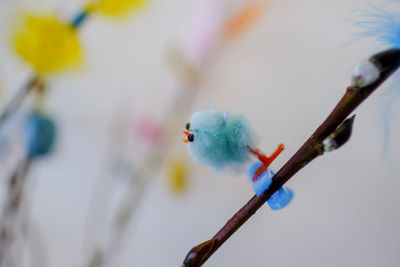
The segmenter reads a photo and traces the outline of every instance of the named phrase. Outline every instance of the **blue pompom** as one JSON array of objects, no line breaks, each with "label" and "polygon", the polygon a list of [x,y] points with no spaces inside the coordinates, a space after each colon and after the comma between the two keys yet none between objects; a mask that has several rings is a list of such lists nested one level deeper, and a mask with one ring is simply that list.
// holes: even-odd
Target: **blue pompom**
[{"label": "blue pompom", "polygon": [[211,109],[197,112],[192,115],[189,124],[190,126],[188,130],[191,135],[191,140],[188,144],[189,151],[192,155],[199,163],[211,166],[218,170],[238,170],[250,161],[250,154],[249,147],[255,147],[255,140],[253,132],[244,116]]},{"label": "blue pompom", "polygon": [[27,151],[27,155],[30,157],[37,157],[44,156],[48,154],[52,151],[55,141],[56,135],[56,126],[52,119],[41,113],[37,112],[32,112],[28,117],[25,126],[25,132]]},{"label": "blue pompom", "polygon": [[[248,172],[248,178],[252,185],[254,191],[257,196],[261,195],[265,191],[268,189],[272,182],[272,178],[275,174],[269,167],[254,183],[252,180],[254,174],[257,170],[262,164],[261,162],[255,162],[251,167]],[[267,202],[272,210],[278,210],[283,208],[287,206],[291,201],[293,197],[293,191],[286,187],[281,187],[278,191],[273,194]]]}]

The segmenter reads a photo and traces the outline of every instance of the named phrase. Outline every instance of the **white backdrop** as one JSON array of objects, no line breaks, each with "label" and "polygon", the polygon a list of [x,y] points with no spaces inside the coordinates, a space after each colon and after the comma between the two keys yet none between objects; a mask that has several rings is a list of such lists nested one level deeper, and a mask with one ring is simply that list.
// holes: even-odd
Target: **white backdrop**
[{"label": "white backdrop", "polygon": [[[85,24],[80,34],[86,53],[86,64],[80,71],[51,78],[47,110],[57,119],[60,129],[60,138],[54,156],[35,165],[30,177],[34,187],[30,202],[33,221],[40,227],[49,266],[65,267],[78,266],[85,251],[85,241],[98,239],[105,230],[95,224],[87,226],[87,215],[97,176],[104,175],[104,159],[113,111],[121,121],[134,120],[149,112],[159,119],[174,97],[174,89],[170,85],[170,71],[165,59],[166,48],[176,43],[200,0],[153,0],[146,9],[125,22],[114,23],[99,17],[93,17]],[[400,266],[400,230],[400,185],[398,161],[399,157],[399,100],[396,109],[391,145],[387,155],[393,162],[382,156],[383,134],[379,111],[386,95],[383,87],[358,109],[352,138],[348,144],[339,150],[320,157],[298,173],[288,184],[295,191],[295,199],[286,209],[273,212],[266,206],[258,211],[205,265],[210,266]],[[273,164],[275,171],[280,168],[324,119],[341,97],[349,84],[351,69],[361,59],[369,56],[378,45],[372,39],[349,42],[358,30],[349,20],[358,18],[354,10],[371,8],[365,1],[266,0],[266,13],[249,31],[221,49],[208,72],[192,111],[207,108],[211,103],[218,108],[245,113],[262,139],[260,148],[268,154],[281,142],[287,147]],[[172,195],[165,188],[164,172],[159,172],[153,180],[125,238],[126,243],[119,251],[121,256],[115,266],[179,266],[188,250],[193,246],[211,237],[254,194],[245,177],[228,177],[196,164],[188,158],[191,179],[187,193],[179,196]],[[69,19],[82,6],[80,1],[31,0],[21,1],[1,0],[0,5],[0,81],[8,98],[23,82],[23,78],[28,69],[10,50],[8,41],[11,22],[20,7],[36,10],[48,8]],[[188,157],[179,128],[173,151],[182,157]],[[123,192],[127,182],[119,179],[113,186],[117,192]],[[144,150],[130,151],[132,160],[139,161]],[[30,266],[29,255],[25,254],[23,266]]]}]

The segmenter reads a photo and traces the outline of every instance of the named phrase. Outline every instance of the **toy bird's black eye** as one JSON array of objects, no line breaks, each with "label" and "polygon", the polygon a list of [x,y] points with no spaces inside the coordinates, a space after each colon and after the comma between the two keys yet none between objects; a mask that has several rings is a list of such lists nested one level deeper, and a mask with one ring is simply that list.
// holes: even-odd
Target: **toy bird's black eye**
[{"label": "toy bird's black eye", "polygon": [[190,123],[188,123],[190,122],[186,123],[186,127],[185,127],[188,131],[190,128]]},{"label": "toy bird's black eye", "polygon": [[189,134],[188,136],[188,140],[189,142],[193,142],[194,140],[194,135],[193,134]]}]

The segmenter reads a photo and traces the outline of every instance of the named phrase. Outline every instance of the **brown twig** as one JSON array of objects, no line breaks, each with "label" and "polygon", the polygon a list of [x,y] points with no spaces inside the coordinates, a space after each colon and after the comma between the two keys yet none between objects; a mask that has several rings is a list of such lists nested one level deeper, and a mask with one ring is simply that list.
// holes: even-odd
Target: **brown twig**
[{"label": "brown twig", "polygon": [[232,235],[280,188],[296,173],[317,157],[324,153],[322,141],[329,135],[348,117],[351,112],[355,109],[399,67],[400,63],[400,50],[396,49],[391,49],[371,56],[370,61],[380,70],[380,76],[376,81],[369,85],[364,87],[358,87],[352,86],[348,87],[345,94],[330,114],[311,136],[276,174],[273,178],[273,182],[267,190],[259,196],[255,196],[248,201],[211,239],[200,244],[191,249],[184,260],[182,267],[191,267],[200,266],[205,263],[210,256]]},{"label": "brown twig", "polygon": [[7,104],[0,115],[0,129],[3,127],[6,122],[18,109],[23,103],[26,98],[33,89],[37,88],[40,90],[43,84],[41,78],[38,76],[34,76],[29,78],[29,79],[17,92]]},{"label": "brown twig", "polygon": [[12,254],[10,250],[13,244],[16,234],[15,230],[20,213],[21,207],[21,203],[23,200],[24,191],[26,183],[26,179],[32,159],[28,157],[21,160],[14,171],[11,175],[9,180],[8,189],[8,193],[5,205],[2,216],[2,220],[0,226],[0,266],[14,266],[12,263],[14,259]]}]

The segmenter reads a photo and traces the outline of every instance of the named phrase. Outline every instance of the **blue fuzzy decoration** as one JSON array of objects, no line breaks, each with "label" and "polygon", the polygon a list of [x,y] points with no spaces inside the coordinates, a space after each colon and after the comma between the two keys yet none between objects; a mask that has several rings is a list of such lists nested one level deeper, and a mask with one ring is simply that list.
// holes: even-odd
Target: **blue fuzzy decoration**
[{"label": "blue fuzzy decoration", "polygon": [[[354,23],[362,28],[362,31],[355,36],[361,38],[371,37],[377,40],[380,44],[389,48],[395,48],[400,49],[400,11],[398,12],[388,11],[373,5],[373,11],[361,11],[361,15],[364,19]],[[393,109],[395,101],[398,99],[400,92],[398,84],[400,79],[399,74],[396,77],[396,82],[391,85],[387,94],[386,99],[382,104],[381,118],[384,140],[383,152],[387,152],[390,144],[391,130],[393,122]]]},{"label": "blue fuzzy decoration", "polygon": [[219,111],[214,108],[211,109],[199,111],[193,114],[190,121],[189,133],[193,135],[193,141],[188,143],[189,150],[193,157],[201,164],[212,166],[216,170],[229,170],[240,171],[250,159],[250,154],[249,147],[255,148],[255,136],[247,121],[243,115]]},{"label": "blue fuzzy decoration", "polygon": [[56,128],[55,124],[52,119],[41,113],[37,112],[32,112],[28,117],[25,126],[26,147],[28,157],[36,158],[42,156],[48,155],[53,149],[56,137]]},{"label": "blue fuzzy decoration", "polygon": [[392,13],[379,8],[374,6],[375,12],[362,11],[361,15],[366,19],[361,21],[355,22],[355,24],[361,27],[364,30],[356,35],[356,37],[372,37],[378,40],[382,44],[391,48],[400,48],[400,13]]}]

